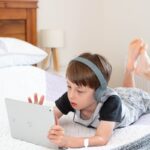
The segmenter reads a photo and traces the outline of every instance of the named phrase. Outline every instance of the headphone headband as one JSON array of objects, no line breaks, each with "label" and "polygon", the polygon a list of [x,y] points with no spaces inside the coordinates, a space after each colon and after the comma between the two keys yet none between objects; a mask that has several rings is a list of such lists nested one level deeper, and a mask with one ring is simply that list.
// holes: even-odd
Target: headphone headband
[{"label": "headphone headband", "polygon": [[106,89],[107,85],[107,83],[101,71],[94,63],[87,59],[82,57],[75,57],[77,58],[73,59],[74,60],[82,63],[89,67],[95,74],[99,81],[101,85],[101,89],[104,90]]}]

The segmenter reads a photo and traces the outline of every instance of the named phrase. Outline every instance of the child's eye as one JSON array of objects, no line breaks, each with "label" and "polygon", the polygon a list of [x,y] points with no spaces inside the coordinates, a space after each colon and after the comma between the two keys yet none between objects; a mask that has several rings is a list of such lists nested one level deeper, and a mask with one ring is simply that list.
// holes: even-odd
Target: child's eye
[{"label": "child's eye", "polygon": [[78,93],[83,93],[85,91],[77,90]]},{"label": "child's eye", "polygon": [[67,88],[70,89],[71,89],[71,86],[67,85]]}]

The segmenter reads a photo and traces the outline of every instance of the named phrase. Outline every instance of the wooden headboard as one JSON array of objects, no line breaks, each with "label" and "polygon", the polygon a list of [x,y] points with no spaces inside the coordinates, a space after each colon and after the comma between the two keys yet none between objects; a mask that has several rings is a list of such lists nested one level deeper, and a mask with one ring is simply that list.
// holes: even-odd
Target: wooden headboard
[{"label": "wooden headboard", "polygon": [[36,45],[37,38],[36,23],[36,17],[37,1],[39,0],[0,0],[0,37],[13,37],[21,39],[29,42],[35,45]]}]

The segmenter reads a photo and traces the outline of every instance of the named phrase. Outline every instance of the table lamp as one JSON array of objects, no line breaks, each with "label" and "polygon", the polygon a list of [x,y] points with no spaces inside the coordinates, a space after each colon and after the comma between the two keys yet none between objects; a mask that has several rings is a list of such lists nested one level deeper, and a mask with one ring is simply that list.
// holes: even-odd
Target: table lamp
[{"label": "table lamp", "polygon": [[58,29],[56,30],[47,29],[43,29],[42,31],[41,29],[40,35],[40,39],[41,47],[45,48],[47,50],[52,52],[52,54],[54,69],[55,71],[59,71],[60,68],[59,63],[58,48],[64,47],[64,33],[63,31]]}]

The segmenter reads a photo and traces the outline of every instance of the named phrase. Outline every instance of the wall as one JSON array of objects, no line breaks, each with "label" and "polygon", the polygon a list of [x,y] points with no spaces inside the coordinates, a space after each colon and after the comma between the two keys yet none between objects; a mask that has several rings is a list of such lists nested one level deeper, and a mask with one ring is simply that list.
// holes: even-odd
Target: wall
[{"label": "wall", "polygon": [[150,43],[150,29],[149,31],[150,22],[148,18],[150,18],[150,11],[149,7],[150,5],[150,1],[148,0],[104,0],[104,30],[104,49],[106,52],[106,56],[108,56],[110,60],[113,65],[113,73],[111,83],[113,86],[120,85],[122,80],[125,61],[126,61],[128,45],[129,41],[130,41],[135,37],[142,37],[146,42]]},{"label": "wall", "polygon": [[145,41],[149,43],[149,39],[150,35],[149,33],[150,21],[149,22],[150,14],[150,10],[149,8],[150,4],[150,0],[105,0],[39,0],[38,19],[38,30],[46,28],[52,28],[50,29],[60,28],[65,31],[65,47],[60,49],[59,50],[61,65],[65,67],[69,60],[82,51],[87,51],[96,52],[106,56],[110,61],[113,67],[113,72],[112,77],[110,82],[110,86],[117,86],[121,85],[123,74],[124,66],[127,54],[128,44],[132,38],[137,37],[143,37]]}]

